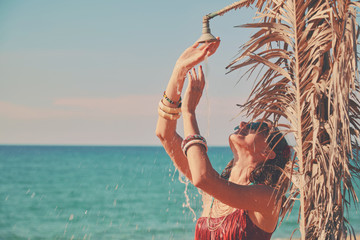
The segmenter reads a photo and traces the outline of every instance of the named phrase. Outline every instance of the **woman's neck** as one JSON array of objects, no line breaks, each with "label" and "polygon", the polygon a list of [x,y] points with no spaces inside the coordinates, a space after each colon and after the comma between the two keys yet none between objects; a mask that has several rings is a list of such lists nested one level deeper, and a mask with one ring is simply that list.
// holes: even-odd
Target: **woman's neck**
[{"label": "woman's neck", "polygon": [[252,171],[257,167],[258,163],[257,159],[253,155],[249,154],[250,153],[245,151],[240,153],[234,154],[234,161],[229,180],[230,181],[238,184],[245,185],[249,184],[250,182],[249,178]]}]

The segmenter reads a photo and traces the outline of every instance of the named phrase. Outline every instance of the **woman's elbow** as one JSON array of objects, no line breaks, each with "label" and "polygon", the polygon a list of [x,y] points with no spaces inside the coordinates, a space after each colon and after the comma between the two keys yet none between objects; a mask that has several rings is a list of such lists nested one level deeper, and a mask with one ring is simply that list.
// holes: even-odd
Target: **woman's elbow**
[{"label": "woman's elbow", "polygon": [[170,129],[166,129],[157,127],[155,131],[156,136],[162,141],[166,141],[170,140],[174,137],[175,133],[175,131],[173,131]]},{"label": "woman's elbow", "polygon": [[157,129],[155,133],[156,135],[157,136],[164,147],[169,146],[173,143],[174,138],[174,134],[172,134],[172,135],[163,131],[159,131]]},{"label": "woman's elbow", "polygon": [[165,138],[165,134],[161,131],[158,129],[157,128],[155,132],[156,136],[161,140],[159,141],[163,141]]},{"label": "woman's elbow", "polygon": [[157,128],[155,132],[156,136],[159,138],[162,143],[167,142],[172,143],[176,140],[178,140],[178,136],[175,130],[173,129],[167,129]]}]

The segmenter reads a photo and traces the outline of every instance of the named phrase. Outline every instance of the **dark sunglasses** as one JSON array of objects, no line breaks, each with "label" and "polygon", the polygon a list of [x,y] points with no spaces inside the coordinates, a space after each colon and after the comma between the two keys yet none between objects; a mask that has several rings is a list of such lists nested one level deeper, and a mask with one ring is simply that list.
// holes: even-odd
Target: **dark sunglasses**
[{"label": "dark sunglasses", "polygon": [[[257,130],[261,131],[265,130],[269,130],[269,128],[268,124],[267,124],[263,122],[252,122],[248,123],[245,127],[246,129],[253,130],[257,131]],[[239,126],[237,126],[233,129],[236,130],[237,130],[241,127]]]}]

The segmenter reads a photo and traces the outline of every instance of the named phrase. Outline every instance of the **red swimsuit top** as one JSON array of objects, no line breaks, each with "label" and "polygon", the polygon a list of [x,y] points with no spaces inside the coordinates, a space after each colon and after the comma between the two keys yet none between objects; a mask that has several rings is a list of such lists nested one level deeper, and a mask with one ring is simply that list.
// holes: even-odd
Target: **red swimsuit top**
[{"label": "red swimsuit top", "polygon": [[[270,240],[272,233],[266,232],[255,225],[248,216],[247,212],[241,209],[239,209],[234,212],[226,216],[226,218],[223,222],[217,229],[213,231],[209,230],[207,217],[201,217],[197,220],[195,232],[195,240]],[[210,218],[210,226],[213,227],[217,226],[223,219],[225,217],[221,217],[217,218]]]}]

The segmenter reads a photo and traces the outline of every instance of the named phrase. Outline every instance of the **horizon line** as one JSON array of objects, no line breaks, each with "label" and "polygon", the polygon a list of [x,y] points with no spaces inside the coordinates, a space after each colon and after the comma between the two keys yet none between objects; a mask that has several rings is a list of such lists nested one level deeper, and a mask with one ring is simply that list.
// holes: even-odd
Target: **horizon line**
[{"label": "horizon line", "polygon": [[[47,147],[45,146],[52,147],[50,146],[69,147],[164,147],[161,145],[139,144],[140,145],[130,144],[52,144],[34,143],[0,143],[0,146],[42,146]],[[208,145],[208,147],[228,147],[230,146],[224,145]]]}]

